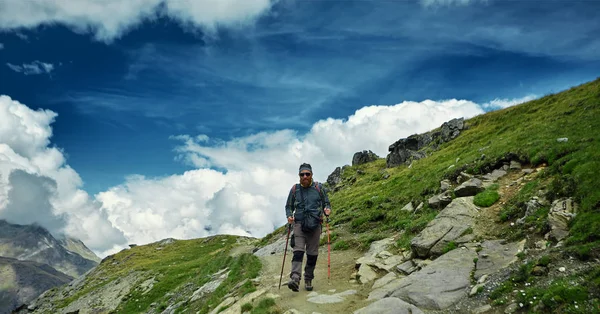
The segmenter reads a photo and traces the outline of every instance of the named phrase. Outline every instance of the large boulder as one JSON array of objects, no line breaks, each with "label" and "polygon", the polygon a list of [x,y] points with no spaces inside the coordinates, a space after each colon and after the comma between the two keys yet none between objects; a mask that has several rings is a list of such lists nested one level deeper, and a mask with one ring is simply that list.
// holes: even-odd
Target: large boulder
[{"label": "large boulder", "polygon": [[378,156],[370,150],[368,151],[364,150],[361,152],[356,152],[353,157],[352,162],[352,166],[363,164],[374,161],[380,158]]},{"label": "large boulder", "polygon": [[476,178],[472,178],[467,181],[463,183],[456,188],[454,190],[455,195],[458,197],[470,196],[474,196],[478,193],[483,191],[484,190],[483,183],[480,179]]},{"label": "large boulder", "polygon": [[336,167],[334,171],[329,175],[326,181],[330,187],[333,187],[339,184],[342,180],[342,170],[340,167]]},{"label": "large boulder", "polygon": [[441,255],[449,243],[458,239],[470,228],[474,226],[475,222],[475,218],[478,212],[477,208],[473,203],[473,197],[464,197],[454,199],[445,209],[440,212],[434,220],[430,221],[424,230],[411,240],[411,246],[416,256],[420,257],[437,256]]},{"label": "large boulder", "polygon": [[577,208],[576,202],[575,204],[571,198],[563,199],[555,200],[552,204],[551,209],[548,214],[548,222],[551,229],[550,233],[550,237],[556,240],[556,241],[560,241],[567,237],[569,232],[569,228],[568,226],[571,219],[576,216]]},{"label": "large boulder", "polygon": [[464,129],[464,118],[456,118],[442,124],[441,131],[441,135],[443,142],[447,142],[457,137],[460,133],[460,131]]},{"label": "large boulder", "polygon": [[470,274],[474,267],[473,261],[477,254],[474,248],[469,249],[465,248],[459,248],[445,254],[433,261],[427,266],[421,270],[401,279],[397,279],[382,287],[372,291],[368,298],[370,300],[384,299],[390,297],[396,297],[416,306],[420,309],[437,310],[443,310],[455,304],[468,295],[468,291],[470,284]]}]

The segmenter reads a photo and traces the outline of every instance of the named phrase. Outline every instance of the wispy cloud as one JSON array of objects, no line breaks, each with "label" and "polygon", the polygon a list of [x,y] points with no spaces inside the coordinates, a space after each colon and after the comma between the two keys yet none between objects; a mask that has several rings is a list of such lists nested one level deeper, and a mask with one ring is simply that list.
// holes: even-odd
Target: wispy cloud
[{"label": "wispy cloud", "polygon": [[4,44],[2,43],[0,43],[0,50],[4,49]]},{"label": "wispy cloud", "polygon": [[53,64],[43,62],[36,60],[34,62],[27,64],[18,65],[7,63],[6,64],[10,69],[16,72],[25,74],[26,75],[33,75],[46,74],[52,72],[55,68]]},{"label": "wispy cloud", "polygon": [[538,96],[536,95],[528,95],[526,96],[521,98],[515,99],[505,99],[497,98],[489,102],[485,103],[481,105],[486,111],[491,110],[503,109],[530,101],[538,98]]},{"label": "wispy cloud", "polygon": [[491,0],[420,0],[420,1],[423,5],[427,7],[436,6],[452,6],[450,5],[464,6],[476,3],[485,3]]},{"label": "wispy cloud", "polygon": [[76,32],[83,33],[91,32],[100,41],[111,42],[144,21],[151,21],[163,16],[177,21],[184,27],[194,29],[201,29],[206,32],[214,34],[217,28],[223,26],[233,28],[250,24],[270,9],[271,5],[278,0],[198,0],[192,1],[170,0],[125,1],[117,0],[107,0],[99,2],[95,0],[63,1],[28,0],[26,1],[0,1],[0,29],[15,30],[22,28],[33,28],[39,26],[59,23],[71,28]]}]

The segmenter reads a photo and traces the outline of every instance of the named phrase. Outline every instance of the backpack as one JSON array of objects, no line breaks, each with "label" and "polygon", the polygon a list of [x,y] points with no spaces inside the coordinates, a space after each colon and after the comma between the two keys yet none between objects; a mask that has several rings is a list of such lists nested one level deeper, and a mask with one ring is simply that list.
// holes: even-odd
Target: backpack
[{"label": "backpack", "polygon": [[[310,212],[306,213],[305,211],[301,224],[303,232],[310,232],[322,225],[322,220],[321,215],[315,216],[315,214]],[[318,192],[320,196],[322,204],[326,203],[325,202],[323,193],[320,187],[320,183],[314,180],[314,186]],[[300,183],[296,183],[292,188],[292,204],[295,204],[295,196],[296,188]]]}]

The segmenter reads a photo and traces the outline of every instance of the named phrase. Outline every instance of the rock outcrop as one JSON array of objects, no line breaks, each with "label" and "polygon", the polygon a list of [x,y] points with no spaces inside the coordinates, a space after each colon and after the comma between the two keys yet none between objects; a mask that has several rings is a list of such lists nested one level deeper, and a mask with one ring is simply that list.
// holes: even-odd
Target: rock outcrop
[{"label": "rock outcrop", "polygon": [[438,148],[440,144],[447,142],[457,137],[464,128],[464,118],[457,118],[446,122],[437,130],[421,134],[414,134],[406,138],[403,138],[390,145],[388,149],[389,152],[386,158],[388,168],[395,167],[413,160],[424,158],[426,156],[425,152],[421,151],[423,148],[430,147],[434,150]]},{"label": "rock outcrop", "polygon": [[356,152],[353,157],[352,162],[352,166],[359,165],[374,161],[380,158],[378,156],[370,150],[366,151],[366,150],[361,151],[363,152]]}]

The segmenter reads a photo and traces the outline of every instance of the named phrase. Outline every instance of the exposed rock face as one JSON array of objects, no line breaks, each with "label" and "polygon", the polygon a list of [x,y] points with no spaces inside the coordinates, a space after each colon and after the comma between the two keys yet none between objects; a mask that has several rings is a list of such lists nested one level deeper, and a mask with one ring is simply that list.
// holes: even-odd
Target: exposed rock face
[{"label": "exposed rock face", "polygon": [[78,254],[84,258],[95,262],[100,264],[101,259],[86,246],[81,240],[69,237],[63,235],[62,237],[57,237],[57,239],[65,249],[74,253]]},{"label": "exposed rock face", "polygon": [[473,259],[478,256],[474,249],[461,248],[448,252],[432,262],[420,271],[413,273],[407,277],[395,280],[381,288],[373,291],[368,299],[376,299],[375,295],[386,297],[395,297],[401,299],[421,309],[441,310],[451,306],[467,295],[470,282],[470,274],[474,266]]},{"label": "exposed rock face", "polygon": [[361,152],[356,152],[353,157],[352,162],[352,166],[363,164],[377,160],[379,157],[374,153],[370,150],[368,151],[364,150]]},{"label": "exposed rock face", "polygon": [[473,202],[473,197],[461,197],[453,200],[445,209],[441,211],[435,219],[428,223],[427,227],[418,235],[412,239],[411,246],[416,255],[420,257],[437,256],[441,255],[449,242],[456,240],[462,236],[468,229],[473,227],[477,213],[477,209]]},{"label": "exposed rock face", "polygon": [[326,181],[330,187],[333,187],[340,183],[342,180],[342,171],[341,167],[336,167],[336,168],[328,177]]},{"label": "exposed rock face", "polygon": [[427,146],[431,146],[434,150],[441,144],[449,141],[457,137],[464,128],[464,118],[457,118],[444,123],[439,130],[420,134],[414,134],[406,138],[400,139],[388,147],[389,153],[386,158],[388,168],[398,166],[412,160],[420,159],[426,157],[425,153],[420,151],[422,149]]},{"label": "exposed rock face", "polygon": [[0,313],[9,313],[16,308],[33,300],[43,292],[54,287],[69,283],[73,278],[60,272],[45,264],[29,261],[22,261],[12,258],[0,257]]},{"label": "exposed rock face", "polygon": [[[25,260],[48,264],[57,270],[72,277],[78,277],[97,265],[99,263],[85,258],[78,254],[65,248],[61,242],[56,239],[44,228],[38,225],[26,225],[10,224],[4,220],[0,220],[0,256],[9,257],[21,260]],[[82,247],[85,247],[82,242]]]}]

